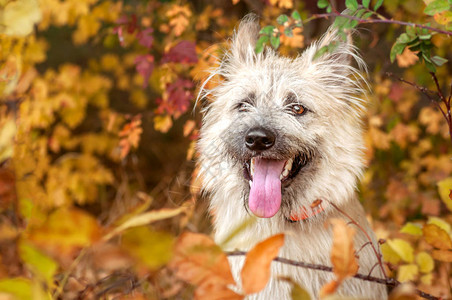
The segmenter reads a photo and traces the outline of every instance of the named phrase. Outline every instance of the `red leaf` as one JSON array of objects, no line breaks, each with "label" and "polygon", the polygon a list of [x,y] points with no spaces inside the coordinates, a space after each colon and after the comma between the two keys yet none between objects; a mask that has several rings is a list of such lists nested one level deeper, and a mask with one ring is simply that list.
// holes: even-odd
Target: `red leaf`
[{"label": "red leaf", "polygon": [[152,73],[154,66],[154,57],[151,55],[147,54],[145,55],[141,55],[137,56],[135,60],[136,68],[137,72],[144,78],[143,87],[143,88],[147,88],[149,78]]},{"label": "red leaf", "polygon": [[146,28],[138,33],[137,38],[140,45],[144,45],[143,46],[148,48],[148,49],[152,47],[152,45],[154,38],[152,35],[153,31],[153,28]]},{"label": "red leaf", "polygon": [[188,41],[181,41],[176,45],[169,50],[163,57],[161,62],[164,63],[168,62],[191,63],[197,63],[198,59],[195,49],[195,43]]},{"label": "red leaf", "polygon": [[192,92],[189,90],[193,88],[193,83],[189,80],[179,78],[174,82],[167,86],[168,98],[168,102],[177,112],[184,113],[188,108],[191,101],[193,97]]}]

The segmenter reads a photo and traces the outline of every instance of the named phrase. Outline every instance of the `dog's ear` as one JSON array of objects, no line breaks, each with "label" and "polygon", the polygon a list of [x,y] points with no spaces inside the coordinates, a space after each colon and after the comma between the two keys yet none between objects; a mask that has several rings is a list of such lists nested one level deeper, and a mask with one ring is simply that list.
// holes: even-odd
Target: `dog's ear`
[{"label": "dog's ear", "polygon": [[232,59],[236,62],[241,63],[249,62],[250,60],[254,60],[256,56],[255,51],[255,47],[259,34],[260,26],[256,15],[252,14],[249,14],[242,19],[242,20],[232,39],[231,54]]},{"label": "dog's ear", "polygon": [[345,38],[338,34],[337,30],[330,28],[316,44],[312,47],[311,51],[313,55],[312,58],[313,61],[330,61],[338,64],[349,65],[356,56],[355,49],[353,45],[351,33],[347,33]]}]

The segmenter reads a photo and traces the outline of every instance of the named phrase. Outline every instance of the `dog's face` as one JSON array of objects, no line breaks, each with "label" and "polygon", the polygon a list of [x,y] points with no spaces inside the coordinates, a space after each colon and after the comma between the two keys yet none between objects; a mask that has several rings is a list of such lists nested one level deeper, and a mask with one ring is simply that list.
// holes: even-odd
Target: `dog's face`
[{"label": "dog's face", "polygon": [[214,90],[210,92],[214,99],[206,110],[200,143],[201,167],[205,188],[214,192],[230,184],[239,185],[243,191],[242,199],[230,199],[230,201],[243,201],[255,216],[267,218],[272,217],[279,212],[287,218],[299,207],[308,206],[317,199],[327,197],[331,201],[336,201],[353,192],[362,164],[360,157],[362,146],[359,116],[362,101],[354,95],[360,88],[351,77],[357,73],[350,65],[351,58],[357,58],[349,44],[340,43],[334,52],[314,60],[315,54],[319,48],[332,42],[339,43],[338,38],[331,34],[295,59],[284,58],[267,49],[263,54],[255,55],[254,49],[259,27],[252,19],[241,23],[231,49],[216,72],[226,79]]}]

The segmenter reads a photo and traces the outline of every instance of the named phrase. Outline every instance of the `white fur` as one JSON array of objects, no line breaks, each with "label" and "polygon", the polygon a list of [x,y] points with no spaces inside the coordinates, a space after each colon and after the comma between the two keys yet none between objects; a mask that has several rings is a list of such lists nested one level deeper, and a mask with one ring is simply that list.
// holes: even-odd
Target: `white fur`
[{"label": "white fur", "polygon": [[[246,207],[249,184],[243,177],[242,154],[240,143],[241,134],[248,124],[262,124],[270,126],[279,132],[281,142],[286,143],[280,152],[274,151],[269,158],[288,159],[300,151],[315,153],[312,166],[303,170],[283,192],[284,205],[273,218],[258,218],[243,230],[229,239],[223,246],[225,250],[248,250],[260,241],[280,232],[286,232],[285,244],[278,256],[300,261],[330,266],[331,230],[323,225],[329,217],[344,217],[327,203],[331,201],[345,211],[371,235],[374,245],[378,247],[361,205],[357,199],[355,193],[357,179],[361,176],[364,165],[362,157],[363,144],[360,117],[366,105],[359,95],[363,92],[360,72],[349,64],[351,60],[364,64],[350,43],[343,43],[332,30],[296,59],[282,58],[269,48],[260,54],[255,54],[254,49],[259,25],[252,16],[243,21],[233,39],[231,49],[225,56],[220,67],[213,71],[211,78],[218,73],[225,80],[212,90],[203,90],[202,95],[212,99],[205,112],[199,145],[201,155],[199,162],[204,191],[210,194],[215,226],[215,240],[221,244],[236,229],[253,216]],[[254,297],[258,299],[290,299],[290,289],[288,283],[278,280],[278,276],[288,276],[300,284],[315,298],[323,285],[335,277],[331,272],[311,270],[279,263],[272,263],[272,278],[264,290]],[[356,279],[347,279],[339,289],[339,294],[364,299],[387,299],[386,286]],[[294,209],[308,206],[317,199],[324,199],[325,211],[304,221],[290,223],[285,220]],[[288,115],[283,101],[289,92],[296,95],[296,100],[310,109],[310,113],[298,118]],[[369,245],[359,252],[359,273],[367,274],[377,261]],[[254,105],[249,105],[247,113],[239,113],[233,107],[251,92],[256,96]],[[335,51],[314,59],[317,49],[332,42],[340,43]],[[231,257],[230,263],[237,280],[243,263],[243,257]],[[357,230],[354,247],[358,249],[367,241],[363,233]],[[383,277],[381,271],[377,266],[371,275]]]}]

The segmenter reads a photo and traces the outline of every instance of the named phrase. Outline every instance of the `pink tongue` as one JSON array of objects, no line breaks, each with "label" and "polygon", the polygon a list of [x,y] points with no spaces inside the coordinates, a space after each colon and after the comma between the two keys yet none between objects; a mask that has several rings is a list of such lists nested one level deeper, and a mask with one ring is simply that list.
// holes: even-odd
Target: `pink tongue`
[{"label": "pink tongue", "polygon": [[249,198],[249,208],[256,216],[264,218],[269,218],[275,215],[279,210],[281,203],[281,186],[280,175],[283,169],[285,161],[262,159],[256,158],[254,162],[254,173]]}]

